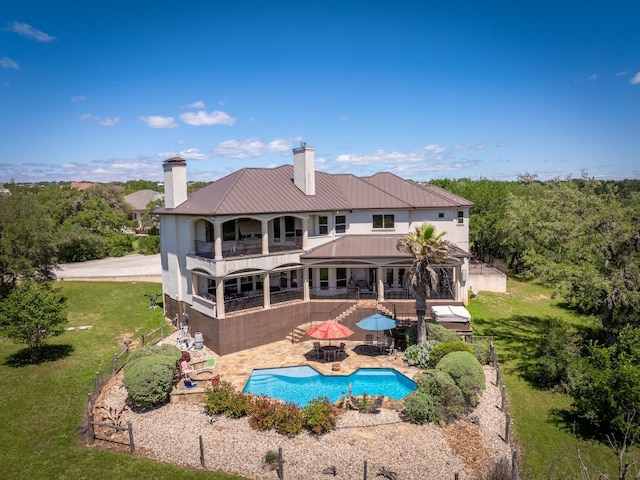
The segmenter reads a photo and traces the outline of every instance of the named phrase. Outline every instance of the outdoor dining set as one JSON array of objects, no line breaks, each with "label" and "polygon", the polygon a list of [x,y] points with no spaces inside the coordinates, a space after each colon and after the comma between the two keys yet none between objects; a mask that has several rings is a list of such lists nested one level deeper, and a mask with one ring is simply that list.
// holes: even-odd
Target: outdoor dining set
[{"label": "outdoor dining set", "polygon": [[[369,331],[377,331],[378,335],[374,341],[374,334],[366,334],[363,346],[365,351],[370,354],[393,354],[395,350],[395,341],[393,337],[388,337],[384,333],[380,333],[395,328],[397,324],[395,320],[382,314],[376,313],[361,320],[356,324],[359,328]],[[314,338],[326,340],[347,338],[356,332],[346,326],[341,324],[334,320],[327,320],[305,330],[307,334]],[[346,358],[346,346],[343,341],[338,345],[329,344],[322,346],[320,342],[314,342],[314,353],[317,359],[327,360],[338,360],[342,358]]]}]

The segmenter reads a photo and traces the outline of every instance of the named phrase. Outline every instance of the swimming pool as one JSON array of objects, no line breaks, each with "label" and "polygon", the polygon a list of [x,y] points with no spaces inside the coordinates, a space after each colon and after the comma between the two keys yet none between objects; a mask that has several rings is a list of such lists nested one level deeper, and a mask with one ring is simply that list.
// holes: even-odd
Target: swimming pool
[{"label": "swimming pool", "polygon": [[253,370],[242,392],[275,398],[294,403],[300,406],[305,406],[313,399],[325,395],[331,402],[335,402],[348,394],[350,384],[353,395],[385,395],[390,398],[400,400],[416,388],[416,383],[394,369],[382,368],[362,368],[349,375],[334,375],[326,376],[309,366],[296,366]]}]

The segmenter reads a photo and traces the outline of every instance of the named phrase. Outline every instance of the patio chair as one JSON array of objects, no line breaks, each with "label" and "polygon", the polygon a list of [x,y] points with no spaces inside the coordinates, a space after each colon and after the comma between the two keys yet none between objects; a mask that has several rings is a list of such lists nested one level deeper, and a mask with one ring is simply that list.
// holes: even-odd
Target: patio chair
[{"label": "patio chair", "polygon": [[187,360],[182,360],[180,363],[180,370],[181,374],[184,379],[189,379],[189,373],[194,372],[194,368],[188,364]]},{"label": "patio chair", "polygon": [[373,334],[366,334],[365,336],[365,340],[364,345],[366,350],[370,352],[373,352],[374,348],[374,343]]},{"label": "patio chair", "polygon": [[391,337],[387,337],[386,345],[383,348],[383,353],[390,355],[394,353],[395,349],[395,339]]},{"label": "patio chair", "polygon": [[343,342],[341,342],[337,353],[337,357],[338,359],[342,357],[342,358],[346,358],[346,344]]},{"label": "patio chair", "polygon": [[321,354],[322,356],[321,346],[320,342],[314,342],[313,347],[316,359],[320,359]]}]

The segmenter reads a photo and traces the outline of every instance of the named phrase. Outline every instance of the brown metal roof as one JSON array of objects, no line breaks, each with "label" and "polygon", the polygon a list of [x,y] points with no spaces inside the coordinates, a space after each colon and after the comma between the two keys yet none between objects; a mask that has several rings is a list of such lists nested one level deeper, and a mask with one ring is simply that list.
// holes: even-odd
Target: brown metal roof
[{"label": "brown metal roof", "polygon": [[[378,235],[346,235],[338,238],[334,241],[321,245],[308,252],[301,255],[301,260],[340,259],[356,259],[389,258],[408,259],[413,258],[409,254],[402,252],[397,249],[397,244],[399,239],[406,237],[405,235]],[[453,257],[458,258],[470,257],[470,255],[457,247],[454,247]]]},{"label": "brown metal roof", "polygon": [[307,196],[293,184],[293,165],[285,165],[274,168],[245,168],[237,171],[202,188],[188,197],[187,201],[173,209],[158,208],[155,212],[160,214],[219,215],[242,215],[291,212],[317,212],[362,209],[403,209],[472,206],[472,203],[435,186],[415,184],[390,173],[379,173],[371,177],[359,177],[352,175],[315,172],[316,188],[315,195]]}]

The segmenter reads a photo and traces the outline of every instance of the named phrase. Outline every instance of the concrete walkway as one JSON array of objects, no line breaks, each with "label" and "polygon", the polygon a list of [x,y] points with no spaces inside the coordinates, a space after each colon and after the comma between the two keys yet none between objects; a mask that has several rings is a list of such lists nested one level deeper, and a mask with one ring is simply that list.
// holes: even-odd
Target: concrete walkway
[{"label": "concrete walkway", "polygon": [[54,271],[58,281],[68,280],[87,281],[135,281],[161,283],[162,272],[160,254],[150,255],[133,254],[122,257],[110,258],[75,263],[61,264]]}]

